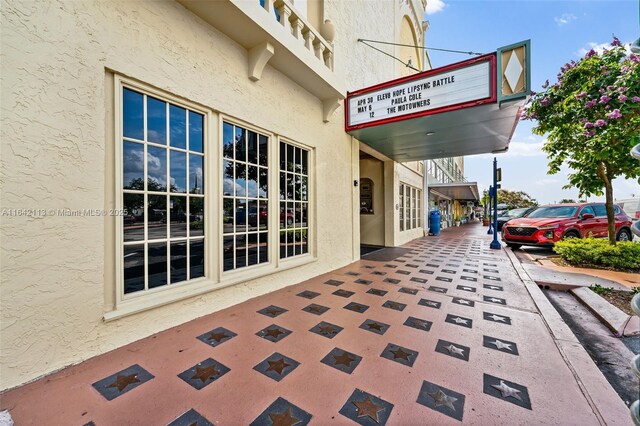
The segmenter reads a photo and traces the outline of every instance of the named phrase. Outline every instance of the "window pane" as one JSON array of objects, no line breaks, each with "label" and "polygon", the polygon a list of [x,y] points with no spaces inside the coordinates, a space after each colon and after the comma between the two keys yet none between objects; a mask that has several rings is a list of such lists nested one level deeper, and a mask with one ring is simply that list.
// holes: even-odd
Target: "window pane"
[{"label": "window pane", "polygon": [[197,152],[203,153],[203,122],[204,118],[201,114],[190,111],[189,114],[189,150]]},{"label": "window pane", "polygon": [[144,245],[134,245],[132,246],[124,246],[123,256],[124,272],[124,293],[126,294],[138,291],[144,290],[145,287],[144,282]]},{"label": "window pane", "polygon": [[308,153],[306,150],[302,150],[302,154],[301,152],[302,157],[301,161],[302,169],[302,173],[306,175],[308,172]]},{"label": "window pane", "polygon": [[145,145],[126,141],[123,144],[123,188],[125,189],[144,190],[144,146]]},{"label": "window pane", "polygon": [[223,233],[234,233],[234,200],[231,198],[223,198]]},{"label": "window pane", "polygon": [[280,228],[284,230],[287,226],[287,222],[286,217],[287,217],[286,210],[286,203],[284,202],[280,202],[280,219],[279,217],[280,224]]},{"label": "window pane", "polygon": [[262,166],[267,166],[268,164],[268,139],[267,137],[263,135],[259,135],[259,164]]},{"label": "window pane", "polygon": [[596,217],[603,217],[607,215],[606,210],[606,206],[603,204],[598,204],[593,206],[594,213]]},{"label": "window pane", "polygon": [[263,263],[268,262],[268,233],[264,232],[259,234],[259,263]]},{"label": "window pane", "polygon": [[166,191],[166,173],[167,169],[166,156],[167,151],[163,148],[148,146],[147,161],[147,172],[148,176],[147,187],[147,191]]},{"label": "window pane", "polygon": [[170,280],[171,284],[182,282],[187,280],[187,241],[172,243],[170,246],[170,269],[171,273]]},{"label": "window pane", "polygon": [[235,232],[246,232],[247,215],[246,208],[246,199],[236,199],[235,202]]},{"label": "window pane", "polygon": [[246,183],[247,173],[247,168],[246,163],[235,162],[235,167],[235,197],[246,197],[247,195]]},{"label": "window pane", "polygon": [[287,162],[286,157],[286,144],[284,143],[280,143],[280,170],[286,170],[286,166]]},{"label": "window pane", "polygon": [[302,173],[301,156],[301,149],[297,147],[295,149],[295,172],[298,173]]},{"label": "window pane", "polygon": [[253,233],[248,235],[247,263],[248,266],[250,266],[258,264],[258,233]]},{"label": "window pane", "polygon": [[300,194],[301,200],[306,201],[307,201],[308,197],[307,177],[302,177],[301,180],[301,187]]},{"label": "window pane", "polygon": [[232,159],[234,155],[234,142],[233,125],[225,122],[223,125],[223,153],[224,157]]},{"label": "window pane", "polygon": [[228,196],[234,196],[234,162],[227,160],[223,160],[223,195]]},{"label": "window pane", "polygon": [[304,227],[308,227],[308,204],[306,203],[302,203],[301,206],[300,222],[300,226]]},{"label": "window pane", "polygon": [[234,269],[234,236],[224,237],[223,242],[223,270],[226,271]]},{"label": "window pane", "polygon": [[204,168],[204,157],[200,155],[189,154],[189,193],[194,194],[204,194],[204,182],[203,178]]},{"label": "window pane", "polygon": [[125,193],[123,196],[123,206],[126,214],[123,217],[123,221],[124,241],[139,241],[144,240],[144,215],[143,211],[144,207],[144,195],[138,194]]},{"label": "window pane", "polygon": [[287,248],[286,241],[287,231],[282,231],[280,232],[279,241],[279,248],[280,258],[285,258],[287,257],[286,246]]},{"label": "window pane", "polygon": [[248,166],[247,192],[247,197],[258,198],[258,168],[255,166]]},{"label": "window pane", "polygon": [[187,184],[186,179],[186,171],[187,157],[185,153],[171,150],[170,153],[170,188],[171,192],[186,193]]},{"label": "window pane", "polygon": [[160,100],[147,96],[147,141],[165,145],[166,145],[166,128],[167,124],[166,120],[167,118],[166,103]]},{"label": "window pane", "polygon": [[268,229],[268,203],[265,201],[259,201],[259,206],[258,225],[260,230],[264,230]]},{"label": "window pane", "polygon": [[186,149],[186,109],[174,105],[170,105],[170,145],[173,147]]},{"label": "window pane", "polygon": [[167,242],[162,242],[160,243],[153,243],[148,245],[148,288],[154,288],[166,285],[168,283],[167,278]]},{"label": "window pane", "polygon": [[124,88],[123,91],[123,112],[122,116],[123,122],[123,136],[136,139],[143,140],[144,138],[143,102],[143,95],[130,89]]},{"label": "window pane", "polygon": [[169,212],[170,228],[169,232],[171,238],[178,237],[187,237],[187,209],[186,207],[187,197],[173,196],[170,199],[170,214]]},{"label": "window pane", "polygon": [[306,229],[301,231],[301,254],[309,253],[308,252],[308,232]]},{"label": "window pane", "polygon": [[190,243],[190,279],[192,279],[204,276],[204,242],[203,238],[198,240],[192,240]]},{"label": "window pane", "polygon": [[258,209],[258,202],[255,200],[248,200],[248,231],[258,231],[258,222],[259,218]]},{"label": "window pane", "polygon": [[189,233],[190,237],[197,236],[204,236],[204,198],[200,197],[189,197],[189,229],[190,229]]},{"label": "window pane", "polygon": [[236,268],[241,268],[247,266],[247,239],[246,235],[237,235],[235,241],[236,245],[235,248],[235,252]]},{"label": "window pane", "polygon": [[280,200],[285,200],[286,198],[286,173],[281,172],[280,175],[280,187],[279,185],[280,191]]},{"label": "window pane", "polygon": [[249,163],[258,164],[258,134],[252,131],[248,131],[248,147],[247,145],[248,161]]},{"label": "window pane", "polygon": [[258,170],[259,179],[258,184],[258,196],[261,198],[268,198],[268,169],[261,166]]},{"label": "window pane", "polygon": [[246,162],[246,130],[240,127],[235,127],[235,160],[240,161]]},{"label": "window pane", "polygon": [[165,195],[148,195],[147,214],[148,240],[159,239],[166,239],[167,237],[166,210],[167,212],[166,197]]},{"label": "window pane", "polygon": [[295,160],[294,147],[291,145],[287,145],[287,171],[292,172],[294,171],[294,164]]},{"label": "window pane", "polygon": [[287,200],[294,200],[295,195],[294,191],[295,191],[294,179],[294,175],[290,173],[287,173],[286,177],[287,183],[287,195],[286,193]]}]

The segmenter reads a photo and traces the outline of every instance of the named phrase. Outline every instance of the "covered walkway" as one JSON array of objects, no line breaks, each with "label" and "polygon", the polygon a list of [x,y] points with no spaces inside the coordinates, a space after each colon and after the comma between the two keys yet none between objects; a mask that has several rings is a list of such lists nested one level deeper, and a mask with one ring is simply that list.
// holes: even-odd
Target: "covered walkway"
[{"label": "covered walkway", "polygon": [[589,365],[571,339],[556,332],[563,324],[549,324],[540,311],[546,309],[519,276],[517,268],[504,250],[489,250],[486,230],[477,223],[445,230],[441,236],[420,238],[402,247],[383,251],[348,266],[184,324],[79,364],[2,395],[1,409],[8,409],[17,425],[167,425],[246,425],[360,424],[364,425],[471,424],[630,424],[627,409],[595,367]]}]

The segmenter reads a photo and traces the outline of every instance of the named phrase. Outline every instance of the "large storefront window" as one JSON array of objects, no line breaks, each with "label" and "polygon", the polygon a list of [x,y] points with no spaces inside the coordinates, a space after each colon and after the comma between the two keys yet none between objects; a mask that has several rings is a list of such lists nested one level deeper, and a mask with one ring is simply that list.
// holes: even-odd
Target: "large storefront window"
[{"label": "large storefront window", "polygon": [[308,253],[308,233],[309,229],[308,220],[308,201],[309,151],[288,143],[280,142],[280,151],[279,181],[280,215],[280,258],[287,258]]},{"label": "large storefront window", "polygon": [[422,209],[421,205],[422,199],[422,191],[417,188],[401,183],[399,189],[399,219],[400,231],[403,231],[418,228],[422,226],[422,218],[421,220]]},{"label": "large storefront window", "polygon": [[226,122],[223,125],[223,160],[222,164],[223,182],[223,257],[224,261],[223,270],[226,271],[269,262],[268,207],[268,153],[269,137],[251,130]]},{"label": "large storefront window", "polygon": [[205,245],[204,226],[205,222],[204,167],[205,160],[204,149],[204,115],[184,107],[125,87],[122,91],[121,146],[122,207],[125,213],[122,217],[123,271],[124,294],[141,292],[202,277],[205,273]]}]

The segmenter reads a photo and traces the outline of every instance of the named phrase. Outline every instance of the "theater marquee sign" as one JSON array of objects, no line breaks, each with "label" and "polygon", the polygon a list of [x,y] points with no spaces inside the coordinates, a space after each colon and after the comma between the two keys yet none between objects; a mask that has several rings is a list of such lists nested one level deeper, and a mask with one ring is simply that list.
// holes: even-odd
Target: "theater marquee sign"
[{"label": "theater marquee sign", "polygon": [[495,80],[495,71],[496,57],[492,54],[452,66],[438,69],[436,73],[426,72],[415,75],[370,88],[364,93],[353,93],[348,95],[348,128],[356,128],[367,124],[384,122],[408,115],[425,115],[471,104],[478,105],[483,102],[495,102],[493,95],[495,91],[492,85]]}]

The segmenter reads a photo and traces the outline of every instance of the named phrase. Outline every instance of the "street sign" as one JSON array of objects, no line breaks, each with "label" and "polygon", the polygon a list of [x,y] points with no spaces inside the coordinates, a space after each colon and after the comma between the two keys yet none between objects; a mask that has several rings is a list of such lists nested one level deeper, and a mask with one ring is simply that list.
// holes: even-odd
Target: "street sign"
[{"label": "street sign", "polygon": [[497,168],[496,173],[496,182],[501,182],[502,178],[501,173],[501,168]]}]

